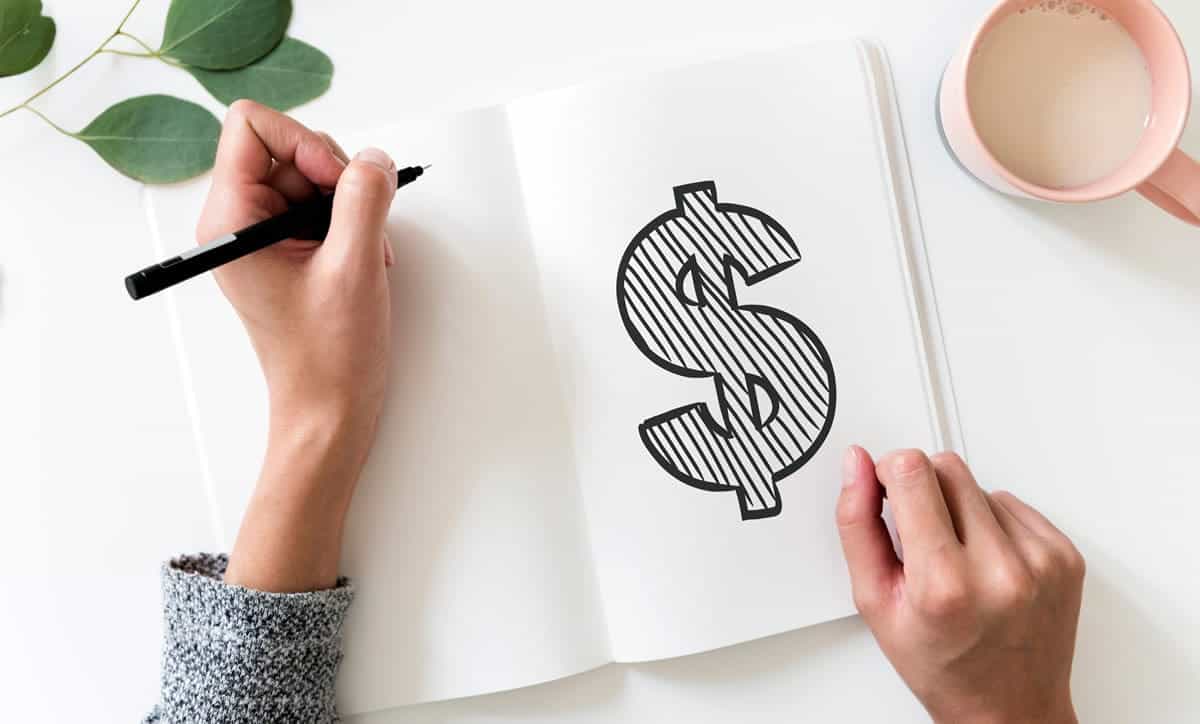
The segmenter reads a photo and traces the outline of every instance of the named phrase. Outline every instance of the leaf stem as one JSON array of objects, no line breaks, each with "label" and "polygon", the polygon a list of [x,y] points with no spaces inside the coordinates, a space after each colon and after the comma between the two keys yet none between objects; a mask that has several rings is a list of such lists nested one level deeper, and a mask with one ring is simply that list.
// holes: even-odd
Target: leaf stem
[{"label": "leaf stem", "polygon": [[117,28],[109,39],[110,40],[117,35],[123,33],[123,29],[126,23],[139,5],[142,0],[135,0],[133,4],[122,19]]},{"label": "leaf stem", "polygon": [[172,58],[163,55],[161,51],[153,49],[146,43],[139,38],[125,31],[119,31],[115,35],[128,38],[132,40],[146,52],[139,52],[108,48],[106,47],[102,52],[130,57],[147,58],[156,59],[172,67],[181,68],[185,68],[184,64]]},{"label": "leaf stem", "polygon": [[160,53],[152,48],[146,43],[136,36],[123,30],[118,30],[116,35],[126,37],[132,40],[144,49],[148,55],[152,56],[159,57]]},{"label": "leaf stem", "polygon": [[40,116],[57,129],[68,135],[72,135],[51,122],[43,115],[32,108],[29,104],[43,95],[80,69],[84,65],[106,50],[106,45],[123,32],[123,27],[142,0],[134,0],[133,4],[122,19],[118,26],[98,47],[82,60],[52,81],[47,85],[20,103],[0,113],[0,119],[22,108],[30,110]]},{"label": "leaf stem", "polygon": [[100,52],[111,54],[130,57],[145,58],[154,58],[158,56],[150,53],[130,51],[109,48],[105,48]]},{"label": "leaf stem", "polygon": [[[23,107],[28,107],[29,103],[37,99],[74,73],[100,53],[103,48],[103,44],[70,69],[59,76],[46,86],[27,98],[22,102],[0,114],[0,118]],[[111,37],[105,41],[106,44]]]},{"label": "leaf stem", "polygon": [[73,138],[78,138],[78,135],[67,130],[55,123],[45,115],[32,106],[24,105],[23,108],[39,117],[58,132],[66,136]]}]

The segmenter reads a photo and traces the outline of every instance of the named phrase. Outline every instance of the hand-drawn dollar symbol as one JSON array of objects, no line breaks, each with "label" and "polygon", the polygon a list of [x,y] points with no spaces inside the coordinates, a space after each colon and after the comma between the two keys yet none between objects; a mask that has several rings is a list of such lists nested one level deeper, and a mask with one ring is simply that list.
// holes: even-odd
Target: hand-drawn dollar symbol
[{"label": "hand-drawn dollar symbol", "polygon": [[637,429],[646,448],[663,469],[686,484],[708,491],[736,491],[743,520],[779,515],[782,507],[777,483],[804,465],[821,446],[832,424],[836,394],[832,361],[819,339],[802,321],[773,307],[738,303],[737,276],[749,286],[791,267],[801,259],[797,246],[786,230],[770,216],[747,206],[717,202],[715,182],[706,181],[674,187],[676,208],[657,217],[636,234],[619,263],[616,300],[624,326],[638,348],[659,367],[685,377],[713,379],[720,410],[714,417],[704,402],[689,405],[648,418]]}]

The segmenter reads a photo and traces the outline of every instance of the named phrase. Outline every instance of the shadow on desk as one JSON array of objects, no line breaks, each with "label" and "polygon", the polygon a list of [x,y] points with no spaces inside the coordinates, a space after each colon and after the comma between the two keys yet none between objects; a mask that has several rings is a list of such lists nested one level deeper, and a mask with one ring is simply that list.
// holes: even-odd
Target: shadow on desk
[{"label": "shadow on desk", "polygon": [[[1060,205],[996,195],[1002,199],[1068,232],[1075,238],[1124,266],[1137,271],[1152,282],[1165,282],[1179,290],[1196,291],[1200,278],[1200,229],[1190,225],[1161,210],[1134,191],[1119,197],[1085,205]],[[1182,138],[1181,148],[1195,156],[1200,155],[1200,122],[1193,122]]]}]

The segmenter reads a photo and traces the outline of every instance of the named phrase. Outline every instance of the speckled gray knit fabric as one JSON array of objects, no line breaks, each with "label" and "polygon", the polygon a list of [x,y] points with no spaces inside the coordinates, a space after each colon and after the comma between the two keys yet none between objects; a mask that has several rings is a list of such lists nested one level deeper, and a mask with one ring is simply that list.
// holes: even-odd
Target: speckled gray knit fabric
[{"label": "speckled gray knit fabric", "polygon": [[334,705],[334,680],[342,655],[342,625],[354,591],[344,578],[331,590],[293,594],[268,593],[227,585],[221,580],[228,560],[224,555],[201,554],[174,559],[164,566],[162,576],[165,622],[160,703],[145,720],[145,724],[327,723],[338,720]]}]

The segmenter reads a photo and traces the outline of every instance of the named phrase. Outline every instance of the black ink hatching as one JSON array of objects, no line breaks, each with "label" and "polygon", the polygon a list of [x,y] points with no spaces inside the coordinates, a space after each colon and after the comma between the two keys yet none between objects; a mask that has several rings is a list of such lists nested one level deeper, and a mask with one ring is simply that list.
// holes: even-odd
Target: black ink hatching
[{"label": "black ink hatching", "polygon": [[734,272],[749,286],[785,270],[801,260],[794,240],[778,222],[756,209],[717,201],[715,182],[706,181],[674,187],[676,208],[657,217],[636,234],[619,262],[616,297],[623,324],[639,350],[658,366],[674,374],[694,378],[712,378],[720,408],[717,420],[704,403],[692,404],[648,418],[637,428],[643,444],[663,469],[682,482],[705,491],[736,491],[743,519],[766,518],[782,512],[778,482],[804,465],[819,450],[831,427],[837,397],[832,362],[820,340],[802,321],[774,307],[738,304]]}]

